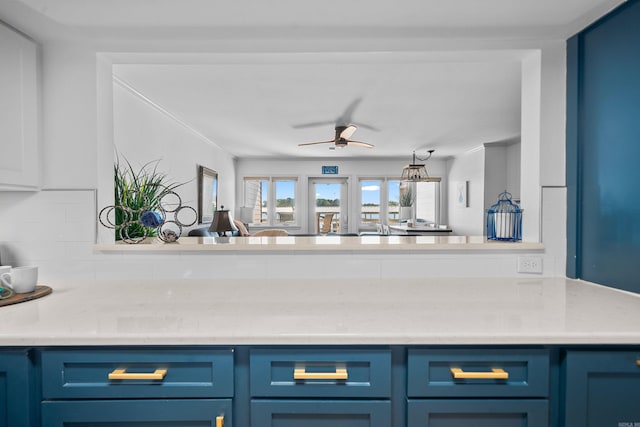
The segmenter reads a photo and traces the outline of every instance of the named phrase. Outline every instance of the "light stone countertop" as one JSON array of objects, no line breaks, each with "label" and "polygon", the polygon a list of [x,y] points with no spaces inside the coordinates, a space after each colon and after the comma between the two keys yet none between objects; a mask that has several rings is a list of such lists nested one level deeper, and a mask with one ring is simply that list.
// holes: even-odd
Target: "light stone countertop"
[{"label": "light stone countertop", "polygon": [[544,251],[543,243],[531,242],[488,241],[482,236],[429,236],[397,235],[379,236],[375,235],[355,236],[292,236],[274,237],[231,237],[224,239],[209,237],[180,237],[178,241],[173,243],[165,243],[155,237],[138,244],[129,244],[121,242],[96,244],[93,252],[186,252],[221,251],[244,252],[261,252],[265,251],[278,252],[341,252],[408,252],[445,251]]},{"label": "light stone countertop", "polygon": [[155,281],[148,280],[70,281],[46,284],[54,289],[53,293],[40,299],[0,308],[0,346],[95,345],[200,345],[285,344],[319,345],[370,344],[480,345],[503,344],[563,345],[578,344],[640,344],[640,295],[588,283],[560,278],[440,278],[390,281],[373,279],[315,280],[234,279],[204,280],[191,279]]}]

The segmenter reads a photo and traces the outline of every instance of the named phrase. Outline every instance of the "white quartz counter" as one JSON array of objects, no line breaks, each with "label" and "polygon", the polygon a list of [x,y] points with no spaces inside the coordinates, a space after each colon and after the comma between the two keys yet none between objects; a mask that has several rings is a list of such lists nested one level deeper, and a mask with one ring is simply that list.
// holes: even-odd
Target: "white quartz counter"
[{"label": "white quartz counter", "polygon": [[382,236],[291,236],[269,237],[231,237],[223,239],[211,237],[182,237],[175,243],[165,243],[155,237],[138,244],[128,244],[121,242],[106,244],[98,244],[94,246],[94,252],[198,252],[221,251],[244,252],[341,252],[387,252],[466,251],[542,251],[544,247],[543,243],[529,242],[487,241],[483,236],[414,236],[396,235]]},{"label": "white quartz counter", "polygon": [[315,344],[428,344],[439,345],[490,344],[640,344],[640,295],[612,289],[584,282],[553,278],[512,279],[506,278],[457,279],[456,278],[388,281],[374,279],[314,280],[194,280],[69,281],[47,284],[54,289],[52,294],[40,299],[0,308],[0,346],[64,345]]}]

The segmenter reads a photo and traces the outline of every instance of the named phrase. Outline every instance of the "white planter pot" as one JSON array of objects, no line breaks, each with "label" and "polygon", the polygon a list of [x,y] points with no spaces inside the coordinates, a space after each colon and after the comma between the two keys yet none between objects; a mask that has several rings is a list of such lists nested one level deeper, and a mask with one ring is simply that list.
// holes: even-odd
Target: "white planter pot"
[{"label": "white planter pot", "polygon": [[400,220],[411,219],[412,217],[412,208],[411,206],[405,207],[401,206],[400,208],[399,217],[400,215]]}]

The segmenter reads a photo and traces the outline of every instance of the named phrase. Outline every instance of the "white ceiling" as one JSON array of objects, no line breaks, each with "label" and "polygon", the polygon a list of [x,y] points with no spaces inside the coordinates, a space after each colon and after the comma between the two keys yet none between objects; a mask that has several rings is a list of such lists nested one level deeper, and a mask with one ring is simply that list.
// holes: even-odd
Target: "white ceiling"
[{"label": "white ceiling", "polygon": [[[328,0],[318,1],[288,0],[250,0],[240,1],[196,0],[0,0],[0,18],[43,42],[55,39],[91,40],[95,43],[118,43],[120,52],[126,50],[127,42],[138,43],[142,40],[194,42],[235,38],[272,41],[300,38],[335,41],[333,52],[224,54],[199,53],[186,60],[182,52],[162,56],[162,60],[114,65],[117,82],[153,101],[222,148],[239,157],[303,156],[328,157],[410,157],[412,149],[423,155],[427,149],[436,149],[435,157],[449,156],[487,142],[515,140],[520,135],[520,61],[524,51],[447,52],[391,51],[384,48],[348,53],[342,42],[360,38],[375,40],[408,37],[519,39],[565,39],[624,0],[394,0]],[[351,122],[376,127],[377,131],[361,126],[352,138],[376,145],[370,150],[354,147],[330,151],[328,145],[299,148],[298,143],[333,139],[333,124],[350,106],[354,106]],[[326,122],[323,126],[299,128],[295,126],[312,122]],[[152,49],[160,54],[158,43]]]}]

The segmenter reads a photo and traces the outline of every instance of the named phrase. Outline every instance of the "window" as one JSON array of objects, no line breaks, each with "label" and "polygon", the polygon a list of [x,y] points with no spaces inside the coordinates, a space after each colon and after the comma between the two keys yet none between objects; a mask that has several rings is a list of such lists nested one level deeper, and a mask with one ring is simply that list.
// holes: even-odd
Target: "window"
[{"label": "window", "polygon": [[412,214],[418,221],[438,223],[440,219],[439,211],[440,207],[439,199],[440,195],[440,182],[427,182],[407,183],[394,178],[359,178],[360,190],[360,213],[359,226],[362,230],[375,228],[376,224],[392,224],[401,222],[400,207],[400,195],[409,187],[413,195]]},{"label": "window", "polygon": [[400,219],[399,217],[400,199],[400,193],[401,181],[397,180],[388,180],[387,183],[387,223],[398,223]]},{"label": "window", "polygon": [[283,225],[296,223],[295,212],[295,204],[296,200],[295,196],[296,184],[296,180],[278,178],[274,179],[275,193],[275,214],[274,223],[277,224]]},{"label": "window", "polygon": [[253,225],[278,226],[292,225],[297,223],[296,214],[296,196],[297,178],[272,177],[244,177],[244,206],[253,209],[249,223]]},{"label": "window", "polygon": [[361,196],[360,213],[360,222],[362,225],[375,224],[380,223],[381,190],[382,180],[360,180],[360,192]]}]

